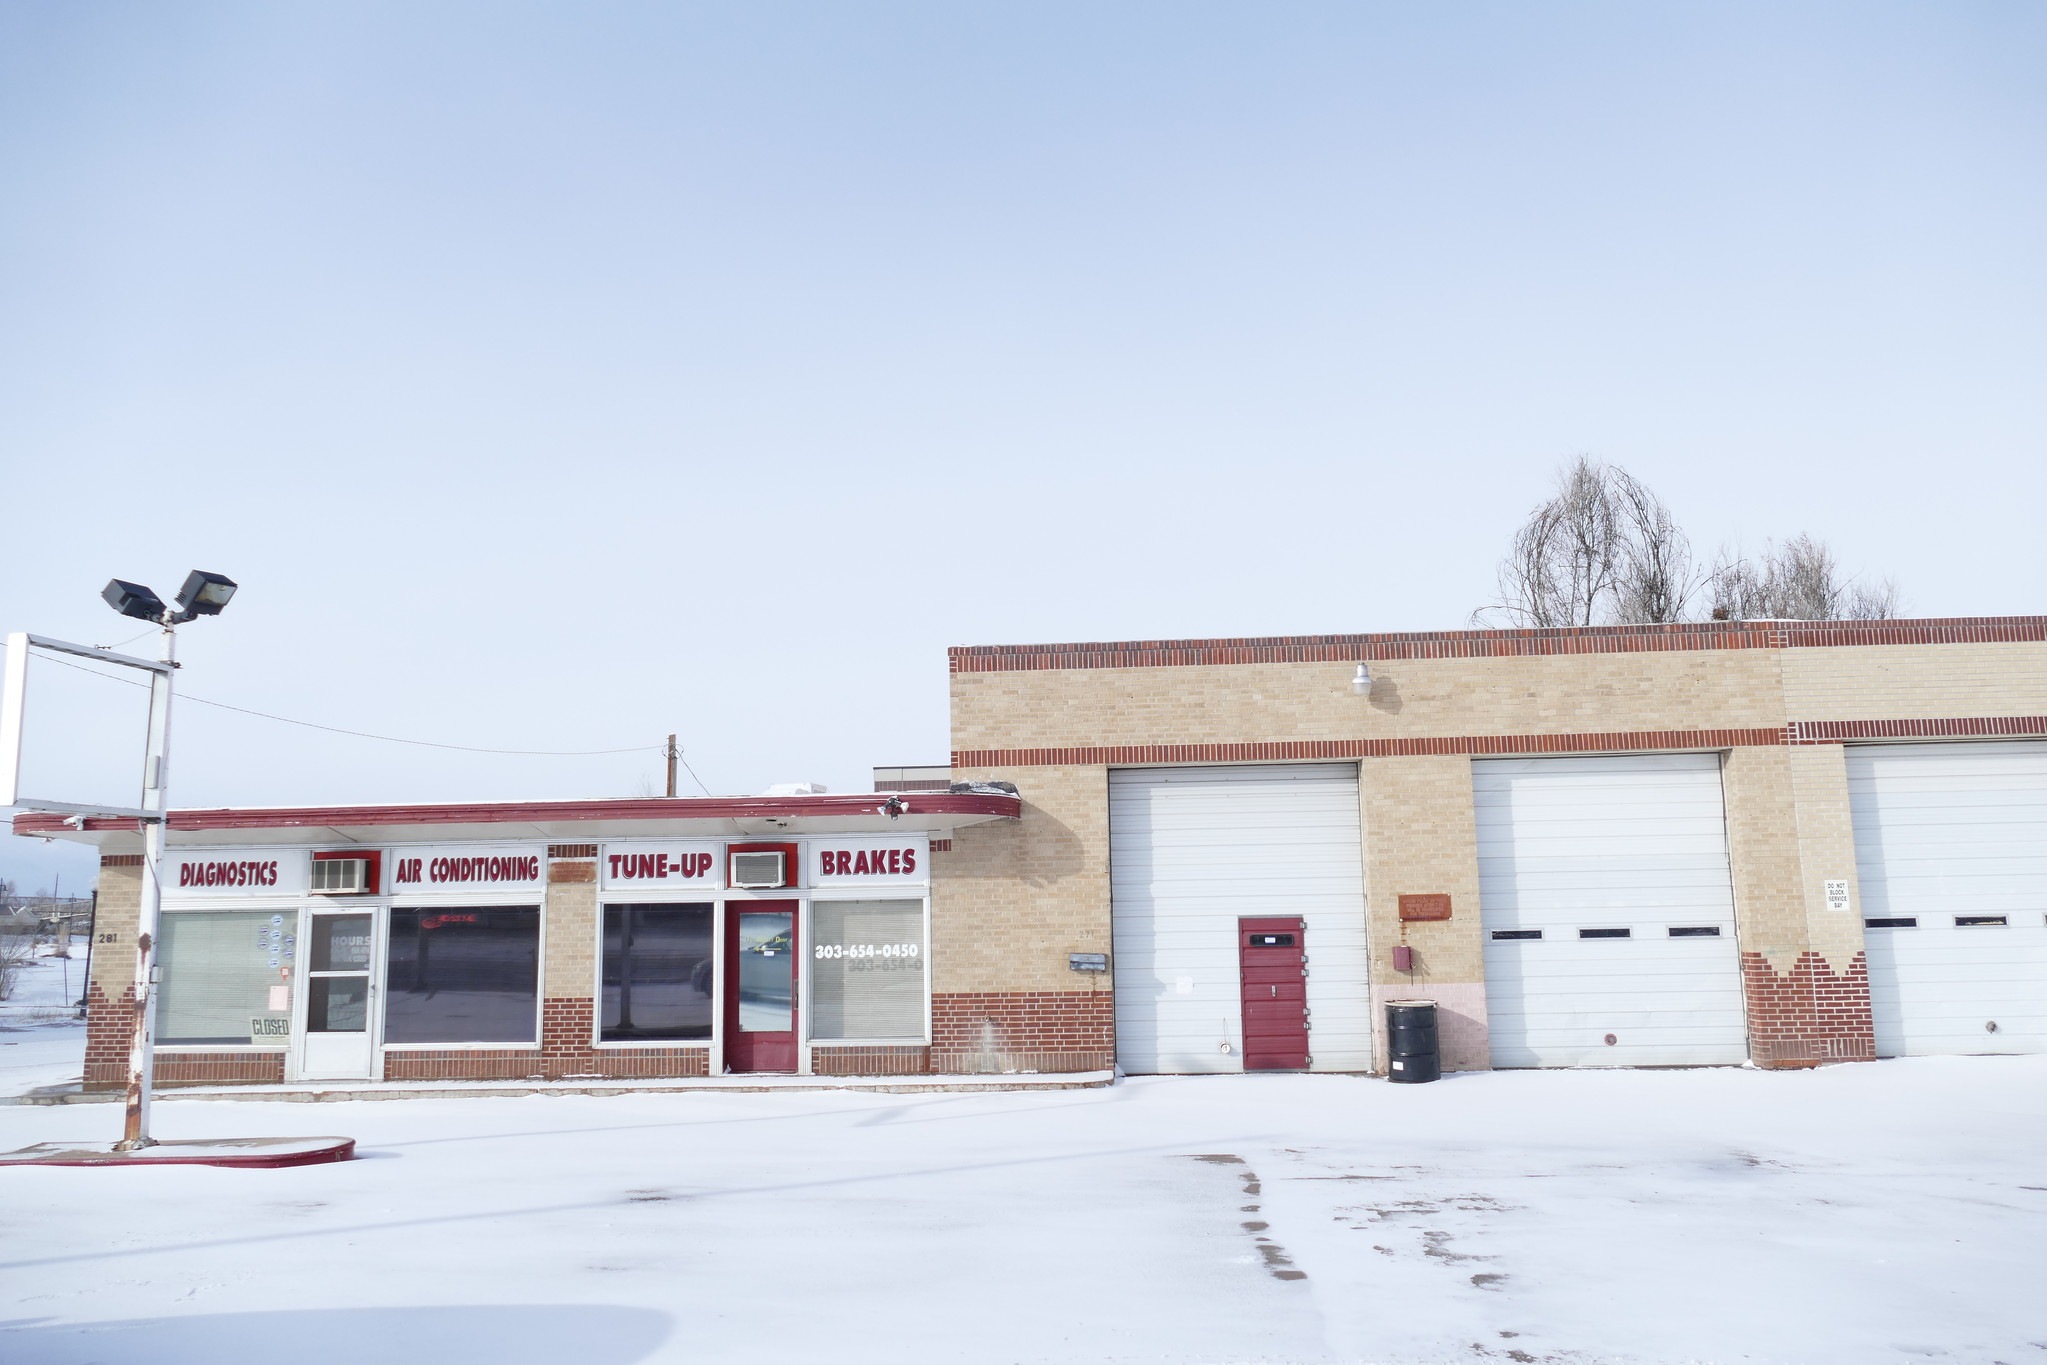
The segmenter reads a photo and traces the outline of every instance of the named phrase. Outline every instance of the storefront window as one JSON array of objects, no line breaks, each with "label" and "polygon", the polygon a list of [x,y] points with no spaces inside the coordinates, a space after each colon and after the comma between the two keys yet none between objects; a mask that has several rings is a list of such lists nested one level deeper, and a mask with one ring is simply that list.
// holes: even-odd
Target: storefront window
[{"label": "storefront window", "polygon": [[451,910],[395,909],[391,912],[386,999],[385,1042],[392,1043],[534,1042],[536,1033],[539,909],[523,907],[467,907]]},{"label": "storefront window", "polygon": [[921,1037],[925,1029],[925,950],[923,905],[920,899],[865,901],[817,901],[812,903],[812,1036],[821,1039],[868,1039]]},{"label": "storefront window", "polygon": [[603,965],[600,1037],[607,1041],[647,1039],[707,1039],[711,1037],[713,990],[713,906],[706,904],[604,907]]},{"label": "storefront window", "polygon": [[[296,913],[238,912],[178,912],[166,914],[161,919],[159,958],[162,979],[157,1004],[157,1042],[164,1045],[236,1045],[283,1041],[289,1015],[288,973],[296,951]],[[268,1029],[253,1021],[276,1022]]]}]

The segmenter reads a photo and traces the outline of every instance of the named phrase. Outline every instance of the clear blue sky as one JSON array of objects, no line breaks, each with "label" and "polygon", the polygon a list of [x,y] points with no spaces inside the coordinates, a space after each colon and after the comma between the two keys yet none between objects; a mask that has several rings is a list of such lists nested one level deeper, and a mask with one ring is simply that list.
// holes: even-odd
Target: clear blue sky
[{"label": "clear blue sky", "polygon": [[[196,565],[246,585],[227,615],[184,632],[193,694],[344,727],[493,748],[651,747],[673,729],[714,791],[809,779],[864,787],[869,764],[944,759],[947,644],[1455,627],[1489,596],[1494,559],[1561,459],[1583,451],[1624,464],[1661,491],[1703,546],[1810,530],[1853,566],[1897,577],[1918,615],[2041,612],[2047,310],[2047,8],[2035,3],[1052,3],[195,3],[12,0],[0,22],[0,487],[7,511],[0,626],[107,644],[131,634],[95,597],[110,574],[170,587]],[[632,794],[659,777],[656,757],[492,758],[345,739],[191,706],[179,716],[179,805]],[[138,743],[117,686],[38,664],[40,794],[116,800],[132,786]],[[0,840],[0,874],[43,881],[58,852]]]}]

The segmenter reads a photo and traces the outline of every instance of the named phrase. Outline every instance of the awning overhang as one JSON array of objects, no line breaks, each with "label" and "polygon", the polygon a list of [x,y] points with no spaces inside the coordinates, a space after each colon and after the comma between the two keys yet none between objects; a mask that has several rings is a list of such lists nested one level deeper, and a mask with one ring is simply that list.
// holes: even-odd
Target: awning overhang
[{"label": "awning overhang", "polygon": [[[640,837],[754,839],[918,832],[944,838],[958,828],[1021,817],[1021,799],[1010,794],[975,793],[870,793],[777,797],[727,797],[180,810],[172,812],[167,842],[173,847],[487,842],[543,839],[560,844]],[[129,819],[26,812],[14,816],[14,834],[86,843],[112,853],[138,852],[142,845],[139,822]]]}]

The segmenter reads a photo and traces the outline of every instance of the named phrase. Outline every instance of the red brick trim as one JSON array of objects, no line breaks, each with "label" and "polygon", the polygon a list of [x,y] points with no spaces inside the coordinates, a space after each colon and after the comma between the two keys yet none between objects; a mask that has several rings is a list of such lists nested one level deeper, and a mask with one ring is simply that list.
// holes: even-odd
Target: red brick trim
[{"label": "red brick trim", "polygon": [[105,868],[128,867],[140,867],[144,865],[144,856],[138,855],[103,855],[100,860],[100,867]]},{"label": "red brick trim", "polygon": [[1879,622],[1722,622],[1514,630],[1485,630],[955,647],[948,652],[953,673],[1411,659],[1880,645],[2047,641],[2047,616],[1978,618],[1936,618]]},{"label": "red brick trim", "polygon": [[929,844],[930,851],[935,853],[952,851],[952,839],[932,839]]},{"label": "red brick trim", "polygon": [[1869,1060],[1876,1056],[1865,953],[1857,952],[1845,972],[1836,974],[1821,955],[1810,951],[1801,953],[1788,973],[1777,973],[1761,952],[1742,951],[1741,960],[1752,1060],[1765,1067],[1806,1067],[1834,1061]]},{"label": "red brick trim", "polygon": [[1115,1064],[1113,993],[1105,989],[1051,992],[978,992],[933,994],[932,1071],[949,1074],[1107,1070]]},{"label": "red brick trim", "polygon": [[1896,738],[1981,738],[2005,736],[2047,736],[2047,716],[1961,718],[1793,722],[1787,727],[1790,744],[1801,745],[1840,743],[1850,740]]},{"label": "red brick trim", "polygon": [[548,846],[547,855],[550,859],[595,859],[598,855],[598,846],[592,842],[585,844],[556,844]]},{"label": "red brick trim", "polygon": [[1764,728],[1498,736],[1457,736],[1428,738],[1165,745],[1103,746],[954,752],[954,766],[976,768],[1062,765],[1212,763],[1328,760],[1423,755],[1534,755],[1651,750],[1686,750],[1783,745],[1784,729]]}]

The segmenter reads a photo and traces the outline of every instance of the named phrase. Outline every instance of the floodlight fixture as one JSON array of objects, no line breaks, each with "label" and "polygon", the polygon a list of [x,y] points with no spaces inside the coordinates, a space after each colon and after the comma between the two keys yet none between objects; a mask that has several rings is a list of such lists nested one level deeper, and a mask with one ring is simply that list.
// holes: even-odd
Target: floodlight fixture
[{"label": "floodlight fixture", "polygon": [[140,620],[155,622],[161,621],[167,609],[163,601],[148,587],[116,578],[109,581],[102,593],[103,599],[120,614]]},{"label": "floodlight fixture", "polygon": [[179,611],[173,620],[180,623],[188,622],[199,617],[219,614],[236,592],[238,585],[226,576],[206,571],[193,570],[187,577],[177,596]]},{"label": "floodlight fixture", "polygon": [[1350,684],[1353,694],[1366,697],[1371,693],[1374,681],[1367,663],[1361,662],[1356,665],[1356,670]]}]

